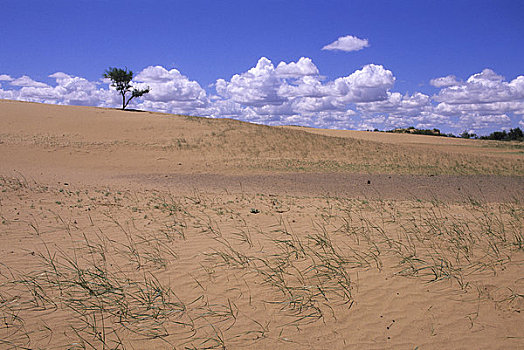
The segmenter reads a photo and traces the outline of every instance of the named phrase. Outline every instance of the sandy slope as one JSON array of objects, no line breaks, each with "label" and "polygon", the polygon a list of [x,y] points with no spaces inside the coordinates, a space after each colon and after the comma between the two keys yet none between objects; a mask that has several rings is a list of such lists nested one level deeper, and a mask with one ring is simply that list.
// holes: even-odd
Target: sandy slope
[{"label": "sandy slope", "polygon": [[[332,173],[444,175],[490,175],[521,176],[524,172],[524,155],[518,145],[470,140],[460,140],[412,135],[393,135],[381,133],[365,133],[379,140],[370,141],[360,137],[336,137],[312,134],[311,129],[307,131],[254,125],[231,120],[218,120],[167,115],[144,112],[125,112],[109,109],[45,105],[11,101],[0,101],[0,137],[2,156],[5,160],[0,166],[3,173],[18,170],[29,176],[58,179],[62,176],[76,176],[80,180],[100,180],[122,175],[170,173],[185,174],[203,173],[240,175],[281,172]],[[422,147],[411,142],[412,138],[430,140]],[[453,148],[452,152],[436,146],[434,139]],[[346,132],[338,132],[344,135],[363,135]],[[396,139],[395,143],[387,143],[390,138]],[[331,134],[335,131],[314,131]]]},{"label": "sandy slope", "polygon": [[[286,126],[285,128],[300,130],[320,135],[325,135],[335,137],[341,137],[392,144],[408,145],[422,149],[435,148],[439,150],[451,152],[466,152],[472,154],[495,154],[501,157],[507,157],[517,159],[522,153],[522,147],[518,146],[518,142],[507,143],[505,147],[500,147],[500,143],[487,140],[477,140],[457,138],[433,137],[428,137],[425,135],[392,133],[374,132],[347,130],[317,129],[304,127]],[[511,149],[513,145],[518,147],[515,149]]]},{"label": "sandy slope", "polygon": [[0,291],[0,348],[140,348],[427,349],[514,349],[524,347],[522,307],[524,303],[523,156],[517,145],[405,135],[265,127],[229,120],[211,120],[153,113],[0,101]]}]

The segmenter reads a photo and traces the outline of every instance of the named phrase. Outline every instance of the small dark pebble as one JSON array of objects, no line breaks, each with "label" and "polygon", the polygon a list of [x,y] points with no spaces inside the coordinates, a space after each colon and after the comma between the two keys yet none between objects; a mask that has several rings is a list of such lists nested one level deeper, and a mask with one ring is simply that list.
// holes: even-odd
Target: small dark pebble
[{"label": "small dark pebble", "polygon": [[372,182],[369,180],[368,179],[367,184],[370,184]]}]

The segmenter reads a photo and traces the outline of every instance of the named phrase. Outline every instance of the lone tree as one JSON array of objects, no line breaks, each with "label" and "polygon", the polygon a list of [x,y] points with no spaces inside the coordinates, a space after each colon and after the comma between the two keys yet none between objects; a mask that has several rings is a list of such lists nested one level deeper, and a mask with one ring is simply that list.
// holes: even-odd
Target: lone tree
[{"label": "lone tree", "polygon": [[[122,111],[126,108],[131,100],[136,97],[140,97],[145,94],[151,92],[149,87],[145,89],[141,90],[132,87],[130,83],[133,77],[133,72],[126,69],[124,69],[109,67],[111,68],[107,69],[103,76],[106,78],[111,80],[111,85],[121,94],[122,98]],[[126,94],[131,91],[131,95],[126,101]]]}]

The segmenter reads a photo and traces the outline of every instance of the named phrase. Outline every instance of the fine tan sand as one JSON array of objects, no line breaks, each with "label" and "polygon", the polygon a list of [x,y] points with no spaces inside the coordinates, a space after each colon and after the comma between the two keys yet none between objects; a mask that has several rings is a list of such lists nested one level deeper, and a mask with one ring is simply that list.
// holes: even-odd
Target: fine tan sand
[{"label": "fine tan sand", "polygon": [[524,349],[523,315],[524,299],[524,148],[523,144],[410,135],[288,127],[270,127],[235,121],[87,107],[60,106],[0,100],[0,349],[448,349]]}]

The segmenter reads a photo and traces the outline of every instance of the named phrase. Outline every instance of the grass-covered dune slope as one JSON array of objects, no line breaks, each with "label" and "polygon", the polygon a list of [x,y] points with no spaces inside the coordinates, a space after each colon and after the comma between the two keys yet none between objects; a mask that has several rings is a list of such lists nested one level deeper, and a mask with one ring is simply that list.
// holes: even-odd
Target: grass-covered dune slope
[{"label": "grass-covered dune slope", "polygon": [[46,105],[0,100],[0,140],[4,154],[8,152],[22,167],[37,167],[86,168],[98,166],[101,172],[121,172],[122,167],[136,173],[170,172],[185,173],[201,173],[326,172],[438,175],[462,175],[486,174],[493,175],[524,175],[524,155],[521,144],[476,140],[461,140],[421,136],[349,131],[336,131],[286,127],[272,127],[225,119],[212,119],[96,108]]}]

